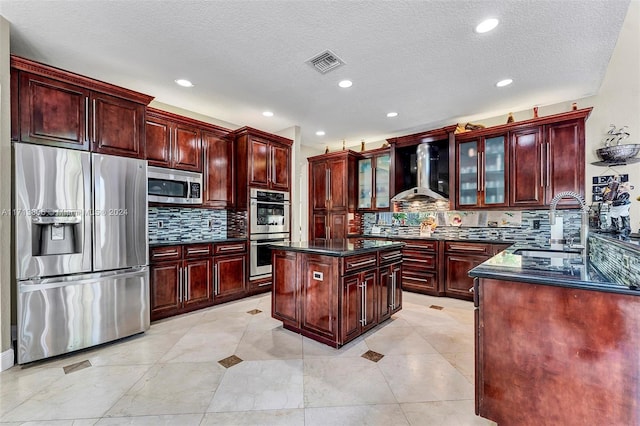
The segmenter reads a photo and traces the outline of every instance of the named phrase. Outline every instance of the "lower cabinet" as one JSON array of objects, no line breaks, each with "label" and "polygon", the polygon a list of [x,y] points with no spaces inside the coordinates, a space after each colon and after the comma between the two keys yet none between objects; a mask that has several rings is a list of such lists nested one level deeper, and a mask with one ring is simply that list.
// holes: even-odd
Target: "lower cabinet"
[{"label": "lower cabinet", "polygon": [[469,277],[468,272],[472,269],[490,258],[505,248],[510,244],[497,244],[465,242],[453,242],[447,241],[445,244],[445,269],[444,292],[446,296],[451,297],[468,300],[473,300],[473,278]]},{"label": "lower cabinet", "polygon": [[402,250],[403,258],[402,281],[405,290],[436,296],[442,295],[443,293],[439,285],[439,264],[438,260],[439,252],[439,241],[435,240],[408,240]]},{"label": "lower cabinet", "polygon": [[402,253],[399,247],[395,249],[343,257],[285,250],[273,250],[273,276],[272,317],[283,322],[285,328],[334,347],[340,347],[388,318],[402,307]]},{"label": "lower cabinet", "polygon": [[[152,321],[239,298],[245,297],[246,279],[246,242],[234,243],[196,244],[152,247],[150,251],[150,291],[151,317]],[[224,251],[224,247],[232,247],[229,253]],[[224,255],[215,255],[215,253],[224,253]]]}]

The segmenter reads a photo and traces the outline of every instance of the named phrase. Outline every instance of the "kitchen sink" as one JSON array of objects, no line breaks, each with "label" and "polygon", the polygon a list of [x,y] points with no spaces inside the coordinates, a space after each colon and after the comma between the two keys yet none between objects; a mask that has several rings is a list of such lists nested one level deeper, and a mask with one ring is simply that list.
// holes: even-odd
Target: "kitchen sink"
[{"label": "kitchen sink", "polygon": [[564,259],[574,259],[582,257],[582,253],[573,251],[548,250],[542,249],[519,249],[515,251],[514,250],[514,254],[527,257],[549,258]]}]

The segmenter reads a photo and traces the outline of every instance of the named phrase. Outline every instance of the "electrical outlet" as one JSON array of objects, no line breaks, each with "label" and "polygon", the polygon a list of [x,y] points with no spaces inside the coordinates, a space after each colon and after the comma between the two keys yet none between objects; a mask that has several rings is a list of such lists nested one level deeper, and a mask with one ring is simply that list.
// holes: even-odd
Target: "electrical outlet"
[{"label": "electrical outlet", "polygon": [[540,220],[533,220],[533,229],[536,230],[540,229]]},{"label": "electrical outlet", "polygon": [[163,228],[163,225],[164,227],[163,221],[157,221],[157,228]]}]

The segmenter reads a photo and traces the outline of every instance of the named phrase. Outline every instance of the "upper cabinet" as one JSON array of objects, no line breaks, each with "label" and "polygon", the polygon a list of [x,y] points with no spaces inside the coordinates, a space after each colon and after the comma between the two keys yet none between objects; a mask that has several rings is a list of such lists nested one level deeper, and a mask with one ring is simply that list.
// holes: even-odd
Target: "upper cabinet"
[{"label": "upper cabinet", "polygon": [[365,158],[358,160],[358,209],[367,210],[377,210],[388,211],[390,204],[390,152],[389,148],[383,148],[376,150],[361,153]]},{"label": "upper cabinet", "polygon": [[203,204],[215,208],[234,208],[236,197],[234,180],[235,170],[235,152],[233,140],[229,133],[208,131],[203,131],[202,136],[204,163],[204,183]]},{"label": "upper cabinet", "polygon": [[146,157],[150,165],[191,171],[202,172],[202,133],[198,123],[184,117],[148,107],[146,114],[146,139],[147,153]]},{"label": "upper cabinet", "polygon": [[481,207],[508,206],[507,187],[507,166],[508,138],[503,134],[475,137],[469,139],[461,137],[456,142],[456,153],[458,173],[456,197],[457,205],[461,208],[476,208]]},{"label": "upper cabinet", "polygon": [[145,158],[144,129],[145,109],[152,97],[18,57],[11,56],[12,109],[12,139],[30,143],[44,144],[68,148],[87,150],[107,154],[140,158]]},{"label": "upper cabinet", "polygon": [[[464,209],[496,207],[527,208],[546,208],[557,193],[565,191],[572,191],[584,196],[585,156],[585,122],[592,109],[588,108],[494,127],[456,135],[456,155],[457,171],[456,208]],[[559,205],[565,207],[579,207],[574,200],[561,200]]]},{"label": "upper cabinet", "polygon": [[[238,188],[246,188],[250,187],[277,190],[286,192],[290,190],[291,180],[291,150],[292,140],[248,127],[244,127],[234,131],[238,160],[236,177]],[[243,207],[243,203],[246,203],[245,197],[238,197],[239,207]]]}]

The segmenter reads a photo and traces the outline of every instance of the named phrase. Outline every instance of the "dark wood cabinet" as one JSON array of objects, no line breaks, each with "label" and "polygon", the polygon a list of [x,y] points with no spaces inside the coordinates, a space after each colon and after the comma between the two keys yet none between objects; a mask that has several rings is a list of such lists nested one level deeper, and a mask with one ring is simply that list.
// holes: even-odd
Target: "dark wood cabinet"
[{"label": "dark wood cabinet", "polygon": [[468,272],[472,269],[506,248],[510,244],[497,244],[451,241],[445,241],[445,267],[444,294],[447,296],[467,300],[473,300],[474,296],[472,290],[474,282],[473,278],[469,277]]},{"label": "dark wood cabinet", "polygon": [[273,277],[272,316],[283,322],[284,327],[331,346],[340,347],[388,318],[402,307],[402,299],[401,251],[397,247],[368,253],[343,257],[278,249],[273,251]]},{"label": "dark wood cabinet", "polygon": [[246,290],[247,276],[246,271],[247,259],[246,242],[198,243],[183,245],[152,247],[150,251],[150,273],[151,317],[152,321],[243,297],[248,294]]},{"label": "dark wood cabinet", "polygon": [[354,218],[356,200],[357,178],[357,161],[360,155],[352,151],[342,151],[334,153],[326,154],[309,158],[309,197],[310,215],[309,240],[344,238],[352,234],[358,233]]},{"label": "dark wood cabinet", "polygon": [[146,117],[145,123],[146,133],[147,158],[149,165],[198,172],[203,172],[202,141],[202,131],[199,124],[207,125],[202,123],[174,114],[152,108],[147,108]]},{"label": "dark wood cabinet", "polygon": [[216,303],[244,296],[247,290],[247,250],[245,242],[236,242],[234,243],[216,243],[214,247],[214,299]]},{"label": "dark wood cabinet", "polygon": [[389,211],[390,207],[390,149],[387,147],[361,153],[363,158],[358,161],[358,187],[357,192],[358,200],[357,209],[367,211]]},{"label": "dark wood cabinet", "polygon": [[403,257],[402,272],[402,278],[403,288],[407,290],[434,296],[439,296],[445,293],[440,287],[439,282],[440,271],[439,273],[439,241],[435,240],[408,240],[402,250]]},{"label": "dark wood cabinet", "polygon": [[542,142],[542,129],[538,126],[530,127],[512,131],[510,136],[511,140],[510,145],[510,166],[510,205],[514,207],[536,207],[545,205],[545,190],[543,181],[546,171],[546,165],[547,161],[544,157],[544,150]]},{"label": "dark wood cabinet", "polygon": [[18,57],[11,56],[12,108],[12,137],[23,142],[43,144],[74,149],[91,150],[98,153],[139,158],[145,158],[144,129],[144,116],[146,105],[151,101],[152,97]]},{"label": "dark wood cabinet", "polygon": [[[291,146],[293,142],[289,139],[248,127],[244,127],[234,131],[238,164],[236,176],[239,188],[246,188],[251,187],[268,189],[289,192],[291,184]],[[246,198],[248,194],[237,198],[242,204],[247,202],[241,198]]]},{"label": "dark wood cabinet", "polygon": [[[558,122],[545,125],[544,130],[546,145],[545,151],[547,155],[546,165],[547,169],[545,185],[546,189],[546,203],[550,204],[554,196],[560,192],[571,191],[580,194],[583,198],[585,194],[585,123],[586,117]],[[558,205],[564,207],[570,207],[579,208],[577,201],[570,199],[562,199]]]},{"label": "dark wood cabinet", "polygon": [[203,178],[204,182],[203,205],[209,206],[215,208],[234,208],[236,199],[235,176],[235,153],[233,141],[228,134],[220,133],[216,133],[204,131],[202,135],[204,166],[204,174]]}]

